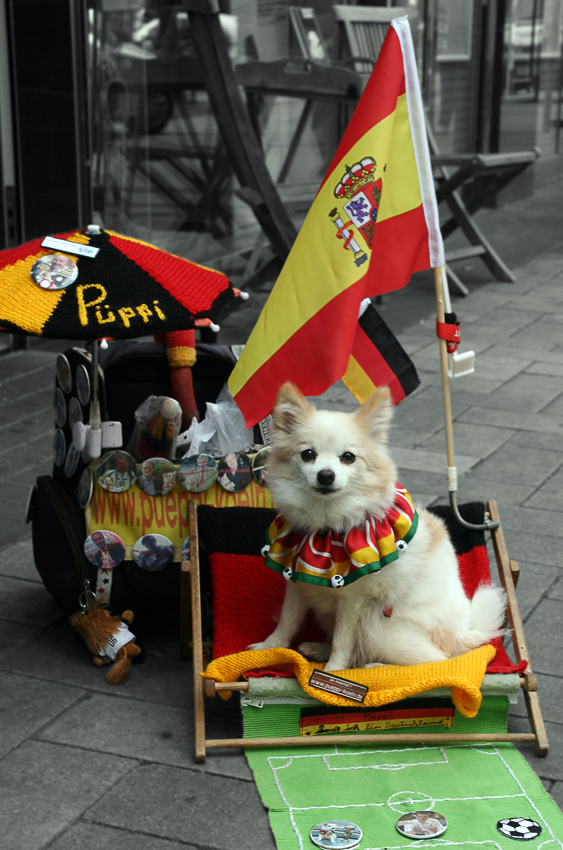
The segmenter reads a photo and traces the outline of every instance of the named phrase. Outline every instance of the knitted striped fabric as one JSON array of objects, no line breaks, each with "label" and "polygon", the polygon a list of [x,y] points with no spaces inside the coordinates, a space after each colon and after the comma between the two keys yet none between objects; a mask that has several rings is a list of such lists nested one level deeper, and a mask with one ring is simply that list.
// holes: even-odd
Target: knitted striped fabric
[{"label": "knitted striped fabric", "polygon": [[[0,326],[5,329],[54,338],[87,340],[103,338],[120,339],[133,338],[163,332],[193,328],[196,319],[215,319],[222,305],[235,297],[233,289],[225,275],[159,249],[153,245],[108,231],[91,233],[76,231],[57,235],[58,238],[100,248],[96,258],[85,257],[41,247],[41,237],[18,247],[0,252]],[[35,261],[53,252],[72,257],[78,268],[78,277],[72,285],[63,290],[43,290],[33,282],[30,272]]]},{"label": "knitted striped fabric", "polygon": [[[284,600],[286,582],[281,575],[265,567],[261,552],[265,533],[276,516],[274,509],[237,507],[218,508],[202,504],[198,509],[198,521],[201,538],[209,558],[213,590],[214,626],[213,659],[242,652],[249,644],[264,640],[272,632]],[[490,582],[489,564],[483,532],[468,531],[455,521],[450,508],[437,507],[430,509],[445,521],[457,555],[461,579],[467,595],[471,597],[480,584]],[[511,662],[500,639],[491,642],[497,654],[489,660],[488,673],[503,673],[516,672],[526,667],[525,662],[516,665]],[[325,638],[311,613],[293,644],[295,648],[303,641],[321,641]],[[484,514],[484,504],[472,503],[460,508],[463,517],[471,522],[481,522]],[[284,669],[282,665],[275,668],[276,675],[293,675],[293,669]]]}]

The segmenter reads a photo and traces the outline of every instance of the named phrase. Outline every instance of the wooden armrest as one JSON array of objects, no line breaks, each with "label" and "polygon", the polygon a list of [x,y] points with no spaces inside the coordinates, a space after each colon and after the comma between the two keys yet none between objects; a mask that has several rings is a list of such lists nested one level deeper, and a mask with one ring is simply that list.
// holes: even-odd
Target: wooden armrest
[{"label": "wooden armrest", "polygon": [[431,155],[431,161],[434,166],[460,166],[470,163],[474,164],[476,168],[481,167],[485,169],[493,169],[534,162],[539,156],[539,148],[531,150],[506,153],[482,154],[477,153],[471,154],[439,154]]},{"label": "wooden armrest", "polygon": [[260,92],[264,94],[277,94],[296,97],[305,97],[323,99],[351,97],[357,99],[363,91],[364,83],[362,76],[347,68],[341,67],[330,67],[317,62],[296,57],[278,60],[274,62],[251,62],[239,65],[235,68],[236,82],[247,90]]}]

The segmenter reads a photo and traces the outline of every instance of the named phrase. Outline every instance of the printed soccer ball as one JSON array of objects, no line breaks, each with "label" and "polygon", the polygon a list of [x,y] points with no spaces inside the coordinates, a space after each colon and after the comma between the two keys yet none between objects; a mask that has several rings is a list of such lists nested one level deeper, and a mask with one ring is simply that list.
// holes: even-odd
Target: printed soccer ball
[{"label": "printed soccer ball", "polygon": [[403,554],[407,549],[408,545],[404,540],[399,540],[397,541],[396,542],[396,548],[399,553],[399,554]]},{"label": "printed soccer ball", "polygon": [[291,580],[292,576],[293,573],[291,568],[290,567],[286,567],[283,571],[283,577],[287,580]]},{"label": "printed soccer ball", "polygon": [[525,841],[532,840],[538,837],[542,831],[540,824],[533,820],[521,817],[500,819],[497,823],[497,830],[503,835],[514,840]]},{"label": "printed soccer ball", "polygon": [[334,575],[331,579],[331,583],[333,587],[338,588],[344,586],[344,580],[343,576],[336,574],[338,575]]}]

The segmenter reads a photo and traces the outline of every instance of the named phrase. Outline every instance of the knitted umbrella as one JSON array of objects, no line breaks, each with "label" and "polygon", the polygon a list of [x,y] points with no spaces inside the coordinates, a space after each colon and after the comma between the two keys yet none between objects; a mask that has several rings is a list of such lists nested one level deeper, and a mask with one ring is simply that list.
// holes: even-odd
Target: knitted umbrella
[{"label": "knitted umbrella", "polygon": [[[237,295],[248,296],[234,289],[225,275],[159,249],[147,243],[90,225],[87,229],[34,240],[19,247],[0,252],[0,329],[51,338],[88,341],[132,338],[154,334],[167,334],[173,377],[172,382],[187,421],[196,412],[189,369],[195,357],[193,327],[213,324],[220,308]],[[92,394],[90,412],[90,455],[98,458],[101,447],[98,389],[98,345],[92,345]]]},{"label": "knitted umbrella", "polygon": [[[0,327],[6,330],[59,339],[80,340],[135,338],[155,333],[182,330],[213,323],[220,308],[238,294],[225,275],[159,249],[149,244],[90,225],[87,229],[31,241],[19,247],[0,252]],[[53,253],[59,255],[58,265],[68,265],[60,269],[56,283],[49,267]]]}]

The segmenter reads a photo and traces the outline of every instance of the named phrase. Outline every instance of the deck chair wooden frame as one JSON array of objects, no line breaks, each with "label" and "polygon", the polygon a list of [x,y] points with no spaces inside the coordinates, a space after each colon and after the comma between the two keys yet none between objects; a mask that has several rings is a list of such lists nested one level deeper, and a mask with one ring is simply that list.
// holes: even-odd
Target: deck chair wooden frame
[{"label": "deck chair wooden frame", "polygon": [[[529,662],[527,668],[520,676],[520,685],[523,690],[532,731],[528,733],[480,733],[468,734],[437,733],[388,734],[370,733],[349,735],[343,734],[321,736],[317,739],[309,737],[292,737],[213,739],[206,739],[204,701],[221,691],[248,691],[248,682],[234,682],[222,683],[200,677],[209,660],[209,645],[202,640],[202,626],[197,513],[198,502],[190,499],[189,512],[190,562],[184,562],[182,576],[182,634],[187,648],[189,626],[191,621],[191,648],[193,652],[193,679],[195,734],[195,758],[198,763],[204,762],[209,748],[232,748],[292,746],[308,746],[332,744],[399,744],[421,743],[426,745],[463,743],[534,742],[538,757],[547,756],[548,743],[537,693],[537,680],[532,671],[521,617],[515,593],[520,569],[517,562],[510,560],[500,524],[491,534],[500,580],[507,594],[508,606],[508,619],[516,660]],[[488,516],[494,521],[500,521],[496,502],[490,500],[487,505]]]},{"label": "deck chair wooden frame", "polygon": [[[436,186],[437,203],[445,202],[451,215],[440,227],[444,240],[459,228],[468,240],[470,246],[445,252],[449,277],[463,295],[469,294],[469,290],[450,267],[450,263],[480,256],[496,280],[504,282],[515,282],[515,277],[473,219],[474,213],[494,200],[500,191],[535,162],[539,155],[539,149],[493,154],[476,153],[445,155],[441,154],[428,120],[425,120]],[[370,73],[377,58],[391,19],[406,14],[406,10],[397,8],[389,9],[336,5],[333,9],[340,33],[340,55],[350,61],[356,73]],[[463,187],[475,181],[480,180],[480,190],[466,204],[460,193]]]}]

